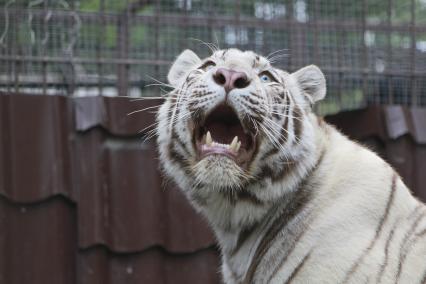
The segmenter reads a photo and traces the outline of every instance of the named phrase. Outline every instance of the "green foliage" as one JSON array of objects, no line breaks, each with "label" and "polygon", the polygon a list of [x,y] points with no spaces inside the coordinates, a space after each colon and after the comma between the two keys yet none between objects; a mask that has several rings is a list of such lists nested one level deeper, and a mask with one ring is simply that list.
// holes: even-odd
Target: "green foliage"
[{"label": "green foliage", "polygon": [[[94,12],[101,11],[101,0],[80,0],[79,3],[79,7],[80,11],[87,12]],[[126,2],[128,1],[116,0],[105,0],[105,5],[104,10],[108,12],[118,12],[125,11],[126,7]],[[131,1],[128,2],[131,3]]]}]

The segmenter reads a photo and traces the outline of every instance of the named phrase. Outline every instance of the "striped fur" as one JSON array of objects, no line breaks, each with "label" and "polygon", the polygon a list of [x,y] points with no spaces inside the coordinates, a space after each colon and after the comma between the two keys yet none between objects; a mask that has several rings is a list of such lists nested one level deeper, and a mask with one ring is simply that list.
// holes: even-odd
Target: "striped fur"
[{"label": "striped fur", "polygon": [[[251,52],[230,49],[216,51],[208,58],[202,60],[190,51],[184,51],[177,59],[169,72],[169,81],[175,87],[159,110],[157,131],[160,160],[166,174],[176,182],[196,209],[206,216],[215,232],[222,251],[222,272],[225,283],[405,283],[426,284],[426,207],[413,197],[400,178],[390,166],[371,151],[351,141],[312,113],[311,105],[325,96],[325,80],[318,67],[310,66],[291,74],[272,67],[268,59]],[[256,146],[250,160],[244,168],[225,156],[208,156],[202,159],[198,157],[194,132],[199,122],[204,120],[213,109],[225,101],[234,108],[242,124],[256,135]],[[224,89],[212,80],[212,75],[219,66],[245,72],[251,82],[248,86],[225,93]],[[274,79],[264,84],[258,77],[261,72],[268,72]]]}]

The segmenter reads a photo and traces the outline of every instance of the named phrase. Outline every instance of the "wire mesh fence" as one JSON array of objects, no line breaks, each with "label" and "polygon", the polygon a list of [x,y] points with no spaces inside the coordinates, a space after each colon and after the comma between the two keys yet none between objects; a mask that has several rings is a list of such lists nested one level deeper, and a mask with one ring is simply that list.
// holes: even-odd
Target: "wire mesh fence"
[{"label": "wire mesh fence", "polygon": [[324,71],[328,84],[328,96],[318,111],[325,113],[360,107],[370,103],[426,106],[426,0],[362,0],[358,1],[338,0],[246,0],[156,0],[77,0],[0,0],[0,89],[10,92],[30,92],[36,94],[63,94],[75,96],[103,95],[110,96],[144,96],[156,93],[159,89],[145,87],[156,80],[164,81],[172,61],[184,48],[191,48],[201,56],[209,56],[209,50],[201,41],[217,44],[221,48],[235,47],[245,50],[253,50],[264,55],[281,49],[275,65],[290,72],[309,64],[316,64]]}]

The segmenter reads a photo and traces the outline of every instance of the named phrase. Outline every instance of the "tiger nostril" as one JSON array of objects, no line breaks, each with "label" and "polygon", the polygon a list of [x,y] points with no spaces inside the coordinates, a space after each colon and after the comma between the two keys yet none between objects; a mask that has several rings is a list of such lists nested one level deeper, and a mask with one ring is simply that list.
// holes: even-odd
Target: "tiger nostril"
[{"label": "tiger nostril", "polygon": [[235,88],[244,88],[248,86],[249,85],[249,81],[246,76],[243,76],[235,80],[234,85]]},{"label": "tiger nostril", "polygon": [[214,81],[219,85],[225,85],[226,81],[227,81],[225,76],[221,73],[220,72],[216,72],[213,76]]}]

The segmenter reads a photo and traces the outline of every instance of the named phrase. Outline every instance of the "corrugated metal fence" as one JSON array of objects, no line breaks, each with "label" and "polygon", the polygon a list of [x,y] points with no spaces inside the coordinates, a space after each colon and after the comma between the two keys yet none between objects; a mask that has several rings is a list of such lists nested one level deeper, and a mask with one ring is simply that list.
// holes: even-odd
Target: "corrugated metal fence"
[{"label": "corrugated metal fence", "polygon": [[[157,157],[153,140],[142,143],[143,133],[138,132],[153,122],[154,115],[145,111],[129,116],[132,111],[158,104],[159,101],[132,101],[127,98],[42,96],[0,93],[0,283],[8,284],[85,283],[89,284],[148,283],[220,283],[219,256],[213,236],[203,219],[194,212],[177,188],[162,179],[158,170]],[[416,195],[426,201],[426,124],[426,109],[410,109],[394,106],[354,111],[327,118],[352,137],[366,142],[397,168]]]}]

